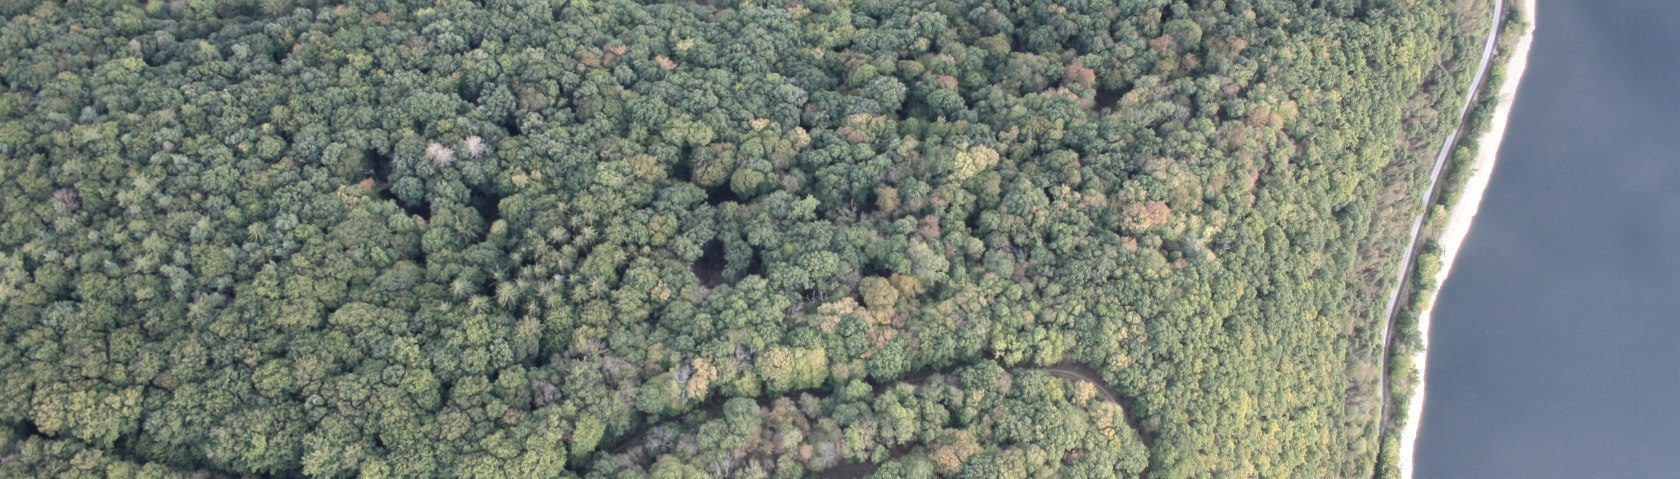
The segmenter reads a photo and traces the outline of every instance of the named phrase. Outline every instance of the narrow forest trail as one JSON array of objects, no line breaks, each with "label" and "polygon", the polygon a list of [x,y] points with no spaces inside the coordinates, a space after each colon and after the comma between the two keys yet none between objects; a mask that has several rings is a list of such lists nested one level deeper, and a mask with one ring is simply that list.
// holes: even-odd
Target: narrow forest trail
[{"label": "narrow forest trail", "polygon": [[1135,411],[1135,400],[1122,395],[1108,385],[1094,368],[1078,363],[1061,363],[1037,369],[1054,376],[1078,382],[1084,382],[1092,384],[1107,401],[1121,406],[1124,413],[1124,418],[1127,423],[1136,433],[1140,442],[1147,447],[1153,444],[1154,434],[1143,427],[1140,423]]},{"label": "narrow forest trail", "polygon": [[1488,37],[1484,45],[1482,58],[1458,115],[1458,126],[1444,141],[1430,171],[1431,182],[1427,193],[1422,199],[1422,210],[1415,216],[1409,236],[1408,244],[1397,275],[1397,283],[1387,303],[1381,340],[1383,345],[1379,360],[1381,405],[1378,421],[1379,429],[1378,440],[1379,448],[1387,433],[1389,409],[1392,401],[1389,385],[1389,371],[1388,362],[1391,355],[1396,317],[1399,310],[1400,300],[1409,289],[1410,279],[1415,270],[1417,258],[1423,246],[1421,235],[1432,205],[1436,202],[1444,185],[1443,180],[1447,173],[1447,163],[1467,128],[1466,120],[1472,107],[1480,96],[1482,88],[1491,72],[1506,9],[1506,0],[1495,0]]},{"label": "narrow forest trail", "polygon": [[[1147,450],[1151,448],[1155,436],[1141,426],[1134,410],[1134,401],[1115,390],[1106,383],[1095,369],[1080,363],[1064,362],[1048,366],[1015,368],[1015,371],[1038,371],[1077,383],[1082,382],[1091,384],[1105,400],[1121,407],[1125,423],[1136,433],[1138,440]],[[813,477],[841,479],[848,479],[865,477],[879,469],[880,463],[850,463],[812,473]],[[893,451],[891,458],[895,459],[911,452],[911,447],[901,447]],[[1145,479],[1148,475],[1151,466],[1147,465],[1139,472],[1138,479]],[[919,377],[899,382],[921,381],[927,379],[927,374]]]},{"label": "narrow forest trail", "polygon": [[[1091,383],[1109,402],[1119,405],[1122,409],[1124,420],[1137,435],[1137,439],[1148,450],[1152,450],[1155,435],[1142,426],[1135,411],[1135,400],[1120,394],[1109,386],[1095,369],[1080,363],[1062,363],[1040,369],[1051,375],[1078,382]],[[1147,464],[1139,473],[1139,479],[1146,479],[1153,464]]]},{"label": "narrow forest trail", "polygon": [[[1075,382],[1090,383],[1106,401],[1121,407],[1124,420],[1146,450],[1150,450],[1155,436],[1142,427],[1134,410],[1135,401],[1110,387],[1095,369],[1080,363],[1065,362],[1047,366],[1028,366],[1013,368],[1012,372],[1038,371]],[[625,454],[642,442],[646,435],[656,428],[674,421],[683,421],[697,414],[715,418],[721,413],[725,398],[714,398],[708,405],[658,422],[648,424],[605,450],[615,456]],[[810,473],[809,477],[832,478],[856,478],[865,477],[877,471],[882,463],[868,462],[858,462],[838,465],[834,467]],[[898,379],[872,385],[877,395],[896,384],[919,384],[935,376],[952,374],[959,366],[950,366],[943,368],[917,371]],[[753,398],[761,406],[767,406],[778,398],[799,396],[807,394],[818,395],[826,391],[821,388],[794,391],[780,396]],[[901,445],[890,451],[889,460],[904,456],[914,449],[914,445]],[[1151,467],[1147,464],[1138,475],[1140,479],[1146,478]]]},{"label": "narrow forest trail", "polygon": [[[615,455],[622,454],[639,443],[655,428],[674,422],[680,422],[693,415],[698,414],[714,417],[721,413],[725,402],[733,398],[720,396],[707,400],[704,406],[675,415],[662,420],[645,424],[635,432],[618,441],[617,445],[604,449]],[[936,375],[947,375],[952,373],[958,366],[948,366],[940,369],[925,369],[914,372],[893,381],[873,384],[873,392],[878,395],[895,384],[919,384]],[[758,397],[752,398],[761,407],[768,407],[778,398],[796,398],[806,394],[820,397],[829,392],[829,388],[818,387],[791,391],[772,397]]]}]

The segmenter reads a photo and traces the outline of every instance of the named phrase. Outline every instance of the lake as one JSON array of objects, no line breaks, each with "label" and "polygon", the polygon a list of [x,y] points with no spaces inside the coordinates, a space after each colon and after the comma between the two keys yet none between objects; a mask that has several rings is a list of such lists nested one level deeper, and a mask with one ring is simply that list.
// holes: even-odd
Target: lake
[{"label": "lake", "polygon": [[1680,40],[1680,2],[1652,0],[1540,0],[1534,47],[1492,180],[1473,228],[1434,307],[1427,396],[1416,457],[1416,478],[1680,477]]}]

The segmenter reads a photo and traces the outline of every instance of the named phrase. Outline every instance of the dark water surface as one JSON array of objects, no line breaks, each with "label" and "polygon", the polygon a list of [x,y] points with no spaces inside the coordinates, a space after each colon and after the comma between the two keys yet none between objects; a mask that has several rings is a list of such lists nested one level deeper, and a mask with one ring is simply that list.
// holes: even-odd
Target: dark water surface
[{"label": "dark water surface", "polygon": [[1416,478],[1680,478],[1680,0],[1540,0],[1535,42],[1495,173],[1475,225],[1435,306],[1428,374],[1428,394],[1416,456]]}]

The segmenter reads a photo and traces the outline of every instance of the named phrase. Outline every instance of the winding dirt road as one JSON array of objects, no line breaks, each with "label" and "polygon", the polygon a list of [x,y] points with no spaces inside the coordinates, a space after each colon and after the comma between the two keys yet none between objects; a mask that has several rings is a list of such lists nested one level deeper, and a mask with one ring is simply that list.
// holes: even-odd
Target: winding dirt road
[{"label": "winding dirt road", "polygon": [[[1139,441],[1148,449],[1153,443],[1154,435],[1141,426],[1134,410],[1135,401],[1119,393],[1108,385],[1095,369],[1080,363],[1065,362],[1042,367],[1019,367],[1014,371],[1040,371],[1049,375],[1077,382],[1091,383],[1104,399],[1121,407],[1125,421],[1136,434]],[[847,479],[864,477],[875,472],[880,467],[880,463],[850,463],[813,473],[812,477],[839,479]],[[910,447],[902,447],[893,451],[892,458],[898,458],[910,452]],[[1139,472],[1139,479],[1147,478],[1151,466],[1147,465]],[[913,379],[915,381],[925,380],[926,376]]]},{"label": "winding dirt road", "polygon": [[1141,426],[1135,412],[1135,400],[1122,395],[1107,385],[1095,369],[1080,363],[1063,363],[1037,369],[1054,376],[1079,382],[1092,383],[1107,401],[1120,405],[1124,413],[1124,420],[1137,435],[1140,442],[1146,446],[1152,445],[1154,440],[1154,434]]},{"label": "winding dirt road", "polygon": [[[1135,413],[1135,400],[1121,394],[1106,383],[1095,369],[1080,363],[1064,362],[1053,365],[1040,367],[1025,366],[1017,367],[1012,371],[1040,371],[1050,375],[1076,382],[1084,382],[1092,384],[1104,399],[1121,407],[1125,422],[1137,435],[1138,440],[1147,449],[1153,445],[1154,435],[1142,427]],[[642,442],[646,435],[657,427],[676,421],[681,421],[697,413],[715,418],[722,410],[723,398],[714,398],[707,406],[661,421],[648,424],[606,449],[612,455],[623,454]],[[865,462],[844,464],[811,473],[810,477],[831,478],[856,478],[868,476],[878,470],[881,464]],[[960,366],[950,366],[939,369],[927,369],[915,372],[893,381],[875,384],[874,389],[877,394],[897,384],[918,384],[936,375],[950,375]],[[819,394],[827,391],[818,388],[790,392],[780,397],[793,397],[805,394]],[[913,447],[901,446],[892,451],[891,458],[895,459],[911,452]],[[763,397],[754,399],[762,406],[767,406],[776,398]],[[1146,477],[1150,468],[1148,464],[1139,474],[1140,479]]]}]

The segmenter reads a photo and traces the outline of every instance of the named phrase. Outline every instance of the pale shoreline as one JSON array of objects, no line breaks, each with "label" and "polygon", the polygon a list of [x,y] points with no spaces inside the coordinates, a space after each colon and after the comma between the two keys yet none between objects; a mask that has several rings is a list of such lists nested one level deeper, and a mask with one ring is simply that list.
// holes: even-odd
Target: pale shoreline
[{"label": "pale shoreline", "polygon": [[[1449,275],[1457,252],[1470,230],[1491,177],[1521,79],[1525,71],[1536,25],[1536,0],[1521,0],[1520,12],[1525,18],[1527,29],[1514,46],[1511,55],[1505,64],[1505,76],[1497,92],[1498,101],[1491,116],[1489,127],[1477,140],[1478,150],[1472,166],[1472,174],[1466,181],[1459,199],[1449,212],[1449,223],[1438,240],[1441,250],[1440,267],[1433,280],[1437,291]],[[1407,411],[1407,421],[1402,435],[1399,467],[1401,477],[1411,479],[1414,468],[1415,446],[1419,431],[1426,392],[1426,371],[1430,324],[1436,293],[1431,293],[1425,301],[1425,305],[1418,318],[1418,328],[1423,347],[1412,356],[1419,378]]]}]

